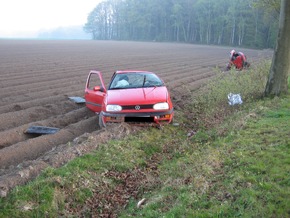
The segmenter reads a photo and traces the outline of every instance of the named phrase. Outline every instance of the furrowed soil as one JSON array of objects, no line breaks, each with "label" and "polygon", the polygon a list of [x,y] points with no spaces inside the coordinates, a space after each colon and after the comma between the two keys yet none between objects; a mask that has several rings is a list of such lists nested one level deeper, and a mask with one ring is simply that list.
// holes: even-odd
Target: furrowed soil
[{"label": "furrowed soil", "polygon": [[[76,96],[83,97],[87,76],[90,70],[97,70],[102,72],[107,85],[114,71],[119,70],[145,70],[154,72],[164,80],[171,94],[175,110],[181,110],[183,102],[187,97],[188,93],[197,89],[214,76],[217,69],[223,70],[226,66],[231,48],[223,47],[185,44],[142,42],[95,41],[85,40],[81,41],[67,40],[62,41],[54,40],[0,40],[0,162],[0,196],[5,196],[8,190],[16,185],[22,184],[35,177],[45,168],[50,166],[57,167],[76,157],[95,149],[98,143],[103,143],[113,137],[118,138],[135,130],[128,125],[110,126],[104,130],[99,129],[97,115],[87,109],[84,104],[77,104],[68,98]],[[242,49],[252,66],[261,60],[272,56],[272,50],[260,50]],[[25,133],[28,128],[34,125],[60,128],[58,132],[54,134],[37,136]],[[85,143],[91,139],[92,143]]]}]

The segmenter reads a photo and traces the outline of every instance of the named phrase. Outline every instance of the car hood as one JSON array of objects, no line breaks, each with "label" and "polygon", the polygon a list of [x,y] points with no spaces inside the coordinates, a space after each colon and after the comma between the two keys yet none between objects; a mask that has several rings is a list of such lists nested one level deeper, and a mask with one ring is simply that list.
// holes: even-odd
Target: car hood
[{"label": "car hood", "polygon": [[161,102],[167,102],[168,93],[167,88],[163,86],[163,87],[136,88],[132,89],[126,89],[108,90],[107,97],[107,104],[127,105],[144,104],[153,104]]}]

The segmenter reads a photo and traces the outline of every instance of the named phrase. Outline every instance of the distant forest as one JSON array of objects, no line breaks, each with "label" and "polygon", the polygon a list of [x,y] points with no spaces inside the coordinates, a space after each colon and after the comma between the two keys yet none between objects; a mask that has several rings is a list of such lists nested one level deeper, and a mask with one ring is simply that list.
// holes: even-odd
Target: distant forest
[{"label": "distant forest", "polygon": [[[177,42],[222,45],[227,45],[256,48],[273,48],[276,42],[278,27],[279,9],[257,3],[264,0],[107,0],[98,4],[88,16],[84,29],[86,32],[91,34],[93,40],[120,40],[143,41]],[[271,2],[271,0],[266,1]]]}]

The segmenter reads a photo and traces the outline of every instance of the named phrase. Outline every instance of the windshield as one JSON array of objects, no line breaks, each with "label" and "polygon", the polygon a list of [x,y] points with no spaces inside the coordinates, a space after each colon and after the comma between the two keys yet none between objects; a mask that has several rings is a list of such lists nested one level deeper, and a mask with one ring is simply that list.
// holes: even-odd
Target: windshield
[{"label": "windshield", "polygon": [[111,83],[109,87],[109,89],[121,89],[136,88],[157,87],[162,86],[164,85],[161,79],[156,76],[155,74],[151,73],[128,73],[124,74],[116,74]]}]

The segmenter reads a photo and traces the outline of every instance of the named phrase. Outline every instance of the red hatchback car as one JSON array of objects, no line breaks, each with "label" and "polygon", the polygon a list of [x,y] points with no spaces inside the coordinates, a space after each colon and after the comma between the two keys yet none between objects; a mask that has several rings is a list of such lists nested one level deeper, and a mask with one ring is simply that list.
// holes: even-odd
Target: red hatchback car
[{"label": "red hatchback car", "polygon": [[139,124],[152,124],[171,123],[173,118],[173,107],[169,92],[161,79],[155,73],[144,71],[116,71],[113,75],[110,83],[108,89],[105,86],[101,72],[97,71],[90,71],[86,82],[85,93],[86,106],[91,110],[99,114],[99,125],[104,128],[108,122],[129,122]]}]

